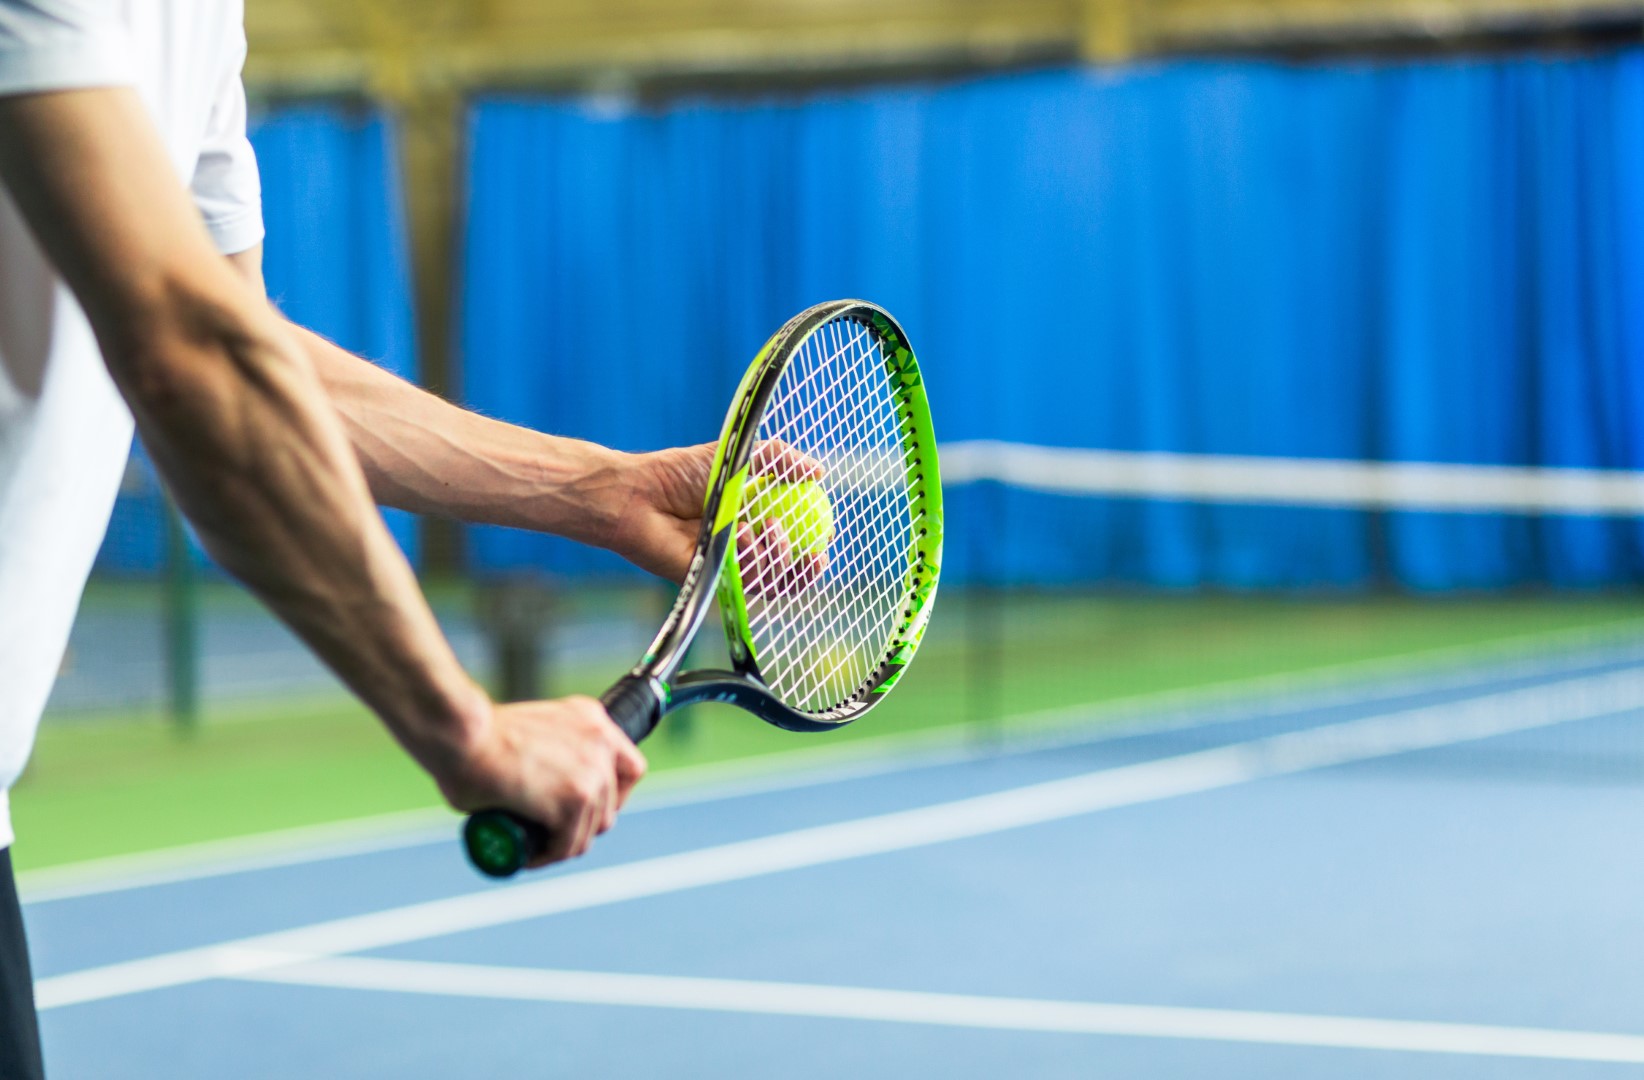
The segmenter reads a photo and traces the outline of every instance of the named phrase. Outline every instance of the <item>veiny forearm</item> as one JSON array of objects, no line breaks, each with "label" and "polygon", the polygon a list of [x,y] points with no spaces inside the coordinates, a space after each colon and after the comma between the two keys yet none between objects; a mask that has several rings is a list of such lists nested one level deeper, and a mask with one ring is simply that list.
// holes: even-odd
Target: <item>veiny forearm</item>
[{"label": "veiny forearm", "polygon": [[607,545],[627,497],[626,480],[617,463],[622,455],[595,444],[551,436],[487,418],[455,406],[351,354],[309,331],[293,327],[340,415],[376,499],[385,505],[471,522],[503,525],[547,532],[598,545]]},{"label": "veiny forearm", "polygon": [[212,555],[268,603],[421,758],[460,751],[461,730],[479,695],[451,653],[408,567],[380,521],[338,420],[306,359],[269,316],[264,327],[252,334],[209,325],[159,338],[155,355],[111,362],[156,463]]}]

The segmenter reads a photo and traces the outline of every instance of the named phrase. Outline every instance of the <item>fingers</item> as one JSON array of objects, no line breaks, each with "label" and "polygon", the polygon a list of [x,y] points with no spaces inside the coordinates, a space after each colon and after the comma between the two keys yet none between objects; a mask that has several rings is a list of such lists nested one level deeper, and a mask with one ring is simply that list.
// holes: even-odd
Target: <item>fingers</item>
[{"label": "fingers", "polygon": [[793,570],[793,588],[796,593],[810,588],[820,580],[827,566],[827,558],[824,552],[802,556],[796,563]]},{"label": "fingers", "polygon": [[[763,597],[790,596],[806,591],[820,579],[827,566],[826,549],[810,550],[828,542],[829,537],[799,535],[790,536],[784,523],[774,515],[761,516],[761,509],[768,509],[757,498],[747,513],[762,518],[757,525],[743,524],[738,530],[736,538],[739,565],[744,568],[744,586]],[[827,472],[822,462],[779,438],[759,443],[752,456],[753,473],[787,484],[821,480]]]},{"label": "fingers", "polygon": [[590,849],[595,839],[614,825],[620,803],[627,796],[620,789],[617,763],[624,748],[634,749],[632,743],[614,724],[601,703],[586,697],[571,698],[566,703],[577,710],[582,723],[588,726],[595,742],[587,771],[576,791],[580,812],[569,857],[579,857]]},{"label": "fingers", "polygon": [[533,869],[579,857],[588,852],[597,836],[605,832],[615,823],[617,806],[614,785],[587,781],[585,786],[575,784],[569,792],[549,801],[550,809],[538,815],[539,820],[546,820],[551,813],[563,824],[547,827],[552,840],[548,848],[528,864]]},{"label": "fingers", "polygon": [[608,817],[614,822],[614,812],[611,808],[614,801],[613,786],[605,783],[582,800],[581,811],[569,849],[569,858],[584,856],[591,847],[595,838],[609,827],[606,823]]},{"label": "fingers", "polygon": [[572,808],[565,800],[557,800],[545,807],[538,805],[535,809],[524,811],[527,817],[544,825],[548,839],[547,845],[527,862],[527,868],[536,869],[572,858],[585,849],[580,809]]},{"label": "fingers", "polygon": [[[485,805],[506,807],[544,825],[551,842],[529,865],[539,867],[585,854],[598,836],[613,827],[620,810],[647,767],[643,755],[611,721],[600,702],[583,696],[560,701],[525,703],[499,708],[497,728],[507,736],[507,753],[493,756],[509,765],[513,778],[500,778],[498,794],[482,799]],[[513,797],[502,794],[511,788]]]},{"label": "fingers", "polygon": [[615,813],[624,807],[632,791],[648,771],[648,762],[637,746],[623,736],[619,737],[615,763],[616,777],[616,796],[615,805],[612,810],[612,819],[614,823]]},{"label": "fingers", "polygon": [[801,553],[797,552],[781,522],[773,519],[764,523],[764,527],[757,532],[745,524],[738,530],[737,537],[739,565],[744,568],[743,583],[745,588],[762,597],[789,596],[796,595],[812,587],[821,577],[828,565],[825,551]]},{"label": "fingers", "polygon": [[827,472],[821,462],[781,439],[771,439],[759,444],[755,449],[751,457],[752,471],[755,475],[770,474],[786,482],[796,482],[802,480],[820,480]]}]

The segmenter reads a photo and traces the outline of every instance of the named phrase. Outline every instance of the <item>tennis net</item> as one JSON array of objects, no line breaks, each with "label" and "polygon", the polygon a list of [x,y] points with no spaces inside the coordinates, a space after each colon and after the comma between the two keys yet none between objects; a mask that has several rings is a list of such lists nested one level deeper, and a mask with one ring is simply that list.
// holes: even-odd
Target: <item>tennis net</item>
[{"label": "tennis net", "polygon": [[967,715],[1002,738],[1084,738],[1117,734],[1190,750],[1241,740],[1305,736],[1263,752],[1305,752],[1357,761],[1368,739],[1407,744],[1412,753],[1374,755],[1378,766],[1587,782],[1644,784],[1644,595],[1639,592],[1644,474],[1607,470],[1264,458],[1061,449],[999,442],[966,442],[943,448],[951,505],[969,521],[954,530],[962,588],[949,593],[959,660],[950,674],[962,687]]}]

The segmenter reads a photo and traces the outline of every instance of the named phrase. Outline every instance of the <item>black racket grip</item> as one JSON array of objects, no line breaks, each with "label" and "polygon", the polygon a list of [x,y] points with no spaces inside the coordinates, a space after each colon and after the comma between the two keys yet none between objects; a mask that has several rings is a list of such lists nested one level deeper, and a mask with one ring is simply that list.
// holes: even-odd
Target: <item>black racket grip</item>
[{"label": "black racket grip", "polygon": [[[547,827],[506,810],[490,809],[471,814],[464,825],[463,839],[471,863],[482,873],[495,878],[510,878],[553,846],[554,837]],[[637,745],[654,730],[662,714],[662,702],[650,681],[629,675],[620,680],[601,696],[601,701],[614,723]]]},{"label": "black racket grip", "polygon": [[600,700],[613,721],[636,745],[648,737],[658,724],[663,710],[663,703],[651,680],[627,674],[602,695]]}]

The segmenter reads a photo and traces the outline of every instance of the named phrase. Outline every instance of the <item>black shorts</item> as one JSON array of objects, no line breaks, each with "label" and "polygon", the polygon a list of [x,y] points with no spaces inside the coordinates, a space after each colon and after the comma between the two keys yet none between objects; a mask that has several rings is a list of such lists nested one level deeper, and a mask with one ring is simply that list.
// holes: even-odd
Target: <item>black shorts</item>
[{"label": "black shorts", "polygon": [[43,1080],[43,1068],[29,959],[9,851],[0,848],[0,1080]]}]

